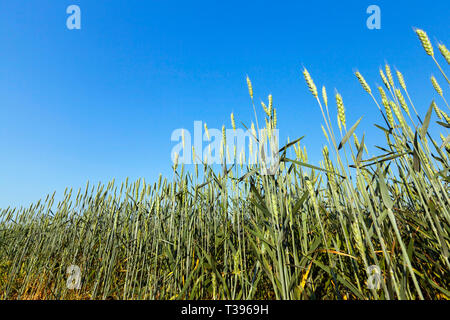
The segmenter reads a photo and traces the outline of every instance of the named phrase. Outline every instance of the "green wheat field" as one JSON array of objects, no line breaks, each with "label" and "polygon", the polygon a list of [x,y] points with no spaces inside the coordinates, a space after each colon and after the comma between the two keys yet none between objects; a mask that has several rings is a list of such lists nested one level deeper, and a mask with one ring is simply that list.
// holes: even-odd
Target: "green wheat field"
[{"label": "green wheat field", "polygon": [[[379,70],[381,86],[371,86],[357,70],[354,78],[361,83],[361,94],[369,94],[380,113],[374,124],[386,138],[376,146],[378,156],[369,155],[363,137],[356,135],[359,123],[347,124],[343,97],[337,92],[329,100],[325,88],[317,87],[306,68],[301,71],[323,120],[324,147],[322,160],[316,164],[308,162],[307,151],[300,138],[289,142],[280,149],[280,166],[275,175],[262,175],[259,165],[223,165],[219,169],[203,164],[188,166],[174,163],[173,178],[160,177],[155,183],[147,183],[142,179],[117,185],[112,181],[106,185],[88,186],[77,193],[68,188],[58,204],[51,195],[28,208],[7,208],[0,211],[0,299],[340,299],[344,300],[411,299],[450,299],[450,212],[449,183],[450,127],[449,106],[444,97],[450,83],[444,71],[450,63],[450,53],[443,43],[432,44],[424,30],[415,29],[419,44],[436,65],[435,74],[425,86],[433,86],[438,95],[424,109],[415,106],[402,73],[386,65]],[[270,132],[278,127],[276,112],[270,95],[262,107],[266,117],[258,121]],[[73,276],[67,269],[71,264],[80,267],[79,287],[70,287]],[[329,109],[337,107],[337,121],[329,117]],[[250,96],[253,103],[252,83],[247,79]]]}]

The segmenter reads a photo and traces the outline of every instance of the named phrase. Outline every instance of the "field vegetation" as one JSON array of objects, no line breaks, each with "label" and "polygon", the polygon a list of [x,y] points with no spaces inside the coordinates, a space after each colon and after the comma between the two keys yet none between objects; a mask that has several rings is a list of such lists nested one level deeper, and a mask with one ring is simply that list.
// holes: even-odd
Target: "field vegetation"
[{"label": "field vegetation", "polygon": [[[444,93],[449,87],[449,81],[443,69],[450,64],[450,53],[443,44],[432,45],[424,30],[415,29],[426,54],[435,61],[437,73],[424,86],[433,86],[437,94],[426,109],[415,106],[402,73],[386,65],[379,69],[381,87],[370,86],[357,70],[354,79],[362,84],[361,94],[368,94],[380,112],[376,126],[385,139],[376,146],[377,156],[368,154],[364,135],[357,137],[359,123],[347,124],[343,97],[338,92],[328,98],[325,86],[318,89],[307,69],[301,71],[323,120],[324,146],[322,160],[316,164],[309,163],[307,151],[300,138],[289,142],[280,149],[280,166],[275,175],[262,175],[259,165],[238,164],[225,164],[218,170],[201,163],[189,167],[176,163],[173,167],[173,178],[160,177],[155,183],[147,183],[142,179],[117,185],[112,181],[106,185],[89,185],[77,192],[67,189],[62,200],[55,204],[54,194],[25,209],[6,208],[0,211],[0,298],[5,299],[450,299],[449,249],[450,239],[449,161],[450,141],[447,131],[450,126],[449,108]],[[266,119],[256,119],[257,129],[262,123],[270,134],[278,125],[273,99],[271,95],[262,105]],[[72,290],[67,288],[67,267],[78,265],[81,272],[81,288]],[[335,101],[337,109],[337,122],[329,116]],[[251,100],[255,108],[251,81],[247,79]],[[223,150],[223,154],[233,154],[233,150]],[[231,126],[236,127],[233,114]],[[441,132],[434,138],[431,132]]]}]

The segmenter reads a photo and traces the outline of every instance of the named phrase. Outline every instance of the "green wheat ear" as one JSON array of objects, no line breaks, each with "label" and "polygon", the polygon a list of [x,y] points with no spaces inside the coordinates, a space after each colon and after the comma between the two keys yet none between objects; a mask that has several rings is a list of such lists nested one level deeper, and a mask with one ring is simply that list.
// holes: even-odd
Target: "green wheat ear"
[{"label": "green wheat ear", "polygon": [[325,106],[328,107],[328,101],[327,94],[325,86],[322,86],[322,96]]},{"label": "green wheat ear", "polygon": [[396,103],[392,101],[389,101],[389,103],[391,107],[401,126],[404,128],[406,127],[403,116],[402,117],[401,111]]},{"label": "green wheat ear", "polygon": [[400,71],[396,70],[397,77],[402,88],[406,91],[406,86],[403,75],[402,74]]},{"label": "green wheat ear", "polygon": [[271,94],[269,94],[268,98],[269,108],[268,107],[269,114],[269,118],[271,114],[272,114],[273,106],[273,98]]},{"label": "green wheat ear", "polygon": [[434,100],[432,102],[432,106],[436,114],[441,121],[443,117],[441,111],[436,104]]},{"label": "green wheat ear", "polygon": [[446,47],[444,44],[439,44],[438,47],[440,51],[441,54],[447,62],[449,65],[450,63],[450,52]]},{"label": "green wheat ear", "polygon": [[211,139],[209,133],[208,128],[206,123],[205,121],[204,126],[205,132],[208,140],[210,140]]},{"label": "green wheat ear", "polygon": [[450,116],[446,114],[443,110],[440,109],[440,112],[441,114],[448,124],[450,124]]},{"label": "green wheat ear", "polygon": [[387,97],[385,92],[383,88],[380,86],[379,85],[378,89],[380,93],[382,100],[382,101],[385,100],[387,101]]},{"label": "green wheat ear", "polygon": [[234,113],[230,113],[232,114],[230,115],[232,127],[235,132],[236,129],[235,121],[234,117]]},{"label": "green wheat ear", "polygon": [[226,130],[224,124],[222,127],[222,137],[224,146],[225,146],[227,145],[226,140]]},{"label": "green wheat ear", "polygon": [[369,86],[364,78],[359,71],[356,71],[355,74],[361,85],[366,92],[370,94],[372,93],[370,86]]},{"label": "green wheat ear", "polygon": [[253,98],[253,90],[251,82],[248,76],[246,78],[248,88],[249,94],[251,98],[252,100]]},{"label": "green wheat ear", "polygon": [[310,91],[315,98],[319,97],[318,96],[317,88],[312,79],[309,73],[306,68],[304,68],[303,73],[304,78]]},{"label": "green wheat ear", "polygon": [[435,77],[433,76],[432,75],[430,79],[435,90],[441,97],[443,97],[443,93],[442,89],[438,83]]},{"label": "green wheat ear", "polygon": [[345,129],[346,128],[346,124],[345,109],[343,102],[342,96],[338,93],[335,95],[338,112],[338,124],[340,129],[342,123],[342,125]]},{"label": "green wheat ear", "polygon": [[388,80],[388,81],[392,88],[394,88],[394,82],[391,71],[390,67],[387,63],[385,66],[386,73]]},{"label": "green wheat ear", "polygon": [[390,126],[393,127],[395,125],[393,116],[392,111],[389,105],[389,102],[385,93],[382,87],[380,86],[379,85],[378,89],[380,93],[382,99],[382,103],[385,109],[386,115]]},{"label": "green wheat ear", "polygon": [[410,116],[410,114],[409,109],[404,97],[399,89],[395,89],[395,93],[397,98],[399,101],[401,106],[406,113]]},{"label": "green wheat ear", "polygon": [[267,109],[267,107],[263,101],[261,101],[261,104],[264,111],[269,118],[270,116],[270,112],[268,107]]},{"label": "green wheat ear", "polygon": [[434,51],[431,43],[426,33],[426,32],[421,29],[416,29],[414,30],[418,37],[426,53],[431,56],[434,56]]},{"label": "green wheat ear", "polygon": [[388,81],[382,69],[380,67],[379,72],[380,76],[383,82],[383,83],[389,92],[390,90],[390,86]]}]

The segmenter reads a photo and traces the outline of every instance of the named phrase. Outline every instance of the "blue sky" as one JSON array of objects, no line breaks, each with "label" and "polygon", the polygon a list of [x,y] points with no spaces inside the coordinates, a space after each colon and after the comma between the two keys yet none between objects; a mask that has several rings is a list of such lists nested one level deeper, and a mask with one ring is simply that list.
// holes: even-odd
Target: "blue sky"
[{"label": "blue sky", "polygon": [[[321,115],[301,76],[302,64],[307,67],[319,88],[325,84],[331,97],[335,87],[342,94],[347,112],[347,121],[350,125],[363,115],[358,134],[365,132],[367,145],[374,145],[382,135],[371,124],[382,123],[377,109],[362,89],[352,73],[357,67],[373,88],[379,83],[378,68],[386,61],[402,71],[417,108],[424,114],[431,100],[437,98],[428,79],[432,73],[445,85],[431,59],[423,52],[412,29],[414,25],[426,30],[433,41],[440,40],[450,46],[448,11],[450,7],[449,1],[234,1],[182,1],[30,0],[31,1],[0,1],[0,151],[0,207],[27,205],[56,190],[60,196],[66,186],[78,188],[90,182],[144,178],[148,181],[154,180],[160,173],[171,176],[170,152],[175,143],[170,141],[171,132],[177,128],[192,130],[194,120],[206,121],[211,128],[221,128],[222,124],[229,126],[230,113],[234,112],[237,121],[250,123],[253,113],[245,81],[247,73],[252,80],[257,103],[272,93],[277,110],[281,136],[294,138],[306,135],[304,141],[312,162],[317,162],[325,140],[321,131]],[[67,30],[66,25],[66,8],[73,3],[81,7],[82,30]],[[381,30],[369,30],[366,26],[366,9],[371,3],[381,7]],[[333,117],[335,112],[334,102],[331,98]]]}]

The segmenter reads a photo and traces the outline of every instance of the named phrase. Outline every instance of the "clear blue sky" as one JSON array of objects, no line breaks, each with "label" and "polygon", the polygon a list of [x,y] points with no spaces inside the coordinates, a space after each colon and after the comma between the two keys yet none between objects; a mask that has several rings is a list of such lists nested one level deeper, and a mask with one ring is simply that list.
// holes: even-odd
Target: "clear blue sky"
[{"label": "clear blue sky", "polygon": [[[319,88],[324,84],[331,95],[336,87],[343,96],[347,112],[347,121],[350,125],[364,115],[358,134],[366,131],[368,145],[373,145],[382,136],[371,124],[382,123],[377,109],[361,88],[352,72],[358,68],[373,87],[379,83],[378,67],[386,61],[403,72],[418,109],[424,114],[432,98],[437,98],[428,79],[432,72],[444,84],[432,62],[425,54],[412,30],[413,26],[425,29],[433,40],[440,40],[450,46],[449,1],[208,1],[189,1],[41,0],[19,1],[5,0],[0,2],[0,207],[11,205],[28,205],[56,190],[60,196],[66,186],[83,187],[87,180],[107,182],[114,177],[119,181],[128,176],[132,179],[143,177],[148,181],[154,180],[160,173],[171,176],[170,152],[175,143],[170,141],[171,132],[178,127],[192,130],[194,120],[206,121],[211,128],[229,127],[229,114],[234,111],[237,121],[251,122],[253,114],[245,81],[246,73],[251,77],[257,102],[272,92],[277,110],[281,136],[294,138],[304,135],[312,163],[318,160],[325,140],[320,128],[321,115],[301,76],[301,65],[307,66]],[[80,5],[82,13],[82,30],[66,29],[66,7],[72,4]],[[381,7],[381,30],[366,29],[366,9],[371,3]]]}]

